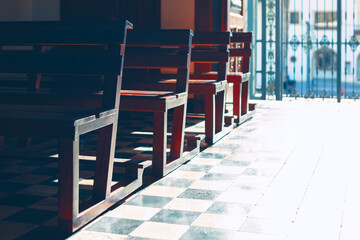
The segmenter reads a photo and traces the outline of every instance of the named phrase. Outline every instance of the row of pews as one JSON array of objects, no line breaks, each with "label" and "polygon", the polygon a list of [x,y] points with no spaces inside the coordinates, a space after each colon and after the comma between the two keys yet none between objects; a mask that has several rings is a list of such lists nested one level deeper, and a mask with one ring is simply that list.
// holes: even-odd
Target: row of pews
[{"label": "row of pews", "polygon": [[[107,209],[142,186],[144,169],[150,169],[154,179],[161,178],[199,153],[201,141],[211,145],[228,133],[235,126],[249,119],[248,88],[251,33],[211,32],[194,32],[190,30],[159,30],[147,31],[133,30],[132,23],[125,21],[71,22],[1,22],[0,55],[0,127],[1,145],[6,137],[12,136],[21,139],[35,138],[58,139],[58,211],[59,227],[65,231],[72,232],[83,226]],[[152,159],[145,160],[119,159],[115,158],[118,119],[125,111],[148,112],[153,113],[153,126]],[[79,203],[79,151],[80,137],[92,132],[97,135],[97,151],[95,161],[95,170],[92,199]],[[187,119],[195,115],[205,120],[205,132],[188,133],[185,128]],[[242,57],[242,73],[228,73],[229,57]],[[191,63],[211,63],[213,71],[202,73],[190,72]],[[233,114],[226,113],[226,91],[228,84],[233,84]],[[113,184],[114,165],[124,167],[126,178]],[[203,112],[190,113],[188,107],[199,98],[203,100]],[[13,79],[11,74],[17,74],[17,78]],[[167,129],[171,118],[171,129]],[[168,148],[168,137],[171,141]]]}]

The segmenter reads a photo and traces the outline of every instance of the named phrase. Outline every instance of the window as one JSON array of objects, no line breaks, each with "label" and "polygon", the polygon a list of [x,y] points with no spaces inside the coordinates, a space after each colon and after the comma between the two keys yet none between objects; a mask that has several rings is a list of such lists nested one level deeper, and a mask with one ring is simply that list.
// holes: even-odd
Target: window
[{"label": "window", "polygon": [[298,24],[300,23],[299,12],[290,12],[290,24]]},{"label": "window", "polygon": [[241,14],[242,10],[242,0],[231,0],[230,3],[230,12],[237,13],[237,14]]},{"label": "window", "polygon": [[315,52],[315,56],[314,54],[315,60],[315,65],[316,69],[320,71],[323,70],[329,71],[333,70],[336,71],[336,55],[334,51],[328,48],[324,48]]},{"label": "window", "polygon": [[319,12],[315,12],[315,28],[319,29],[330,28],[336,28],[337,26],[337,13],[334,11],[317,11]]}]

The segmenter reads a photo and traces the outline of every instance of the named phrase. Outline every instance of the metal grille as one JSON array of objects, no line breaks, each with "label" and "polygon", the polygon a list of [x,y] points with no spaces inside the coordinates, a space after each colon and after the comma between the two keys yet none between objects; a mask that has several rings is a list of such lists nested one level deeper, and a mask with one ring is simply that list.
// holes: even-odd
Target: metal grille
[{"label": "metal grille", "polygon": [[357,99],[360,94],[360,50],[359,46],[360,26],[360,0],[263,0],[256,0],[257,16],[262,20],[256,27],[255,58],[255,68],[253,82],[254,88],[253,95],[264,99],[276,95],[276,99],[280,100],[284,96],[312,98],[337,98],[339,102],[341,98]]}]

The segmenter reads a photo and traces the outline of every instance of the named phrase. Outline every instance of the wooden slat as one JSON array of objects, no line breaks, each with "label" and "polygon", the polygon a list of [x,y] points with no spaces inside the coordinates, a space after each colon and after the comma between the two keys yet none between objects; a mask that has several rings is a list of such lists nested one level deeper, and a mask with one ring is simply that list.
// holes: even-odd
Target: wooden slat
[{"label": "wooden slat", "polygon": [[194,62],[200,62],[213,63],[211,62],[218,63],[224,63],[228,62],[229,53],[228,51],[218,52],[220,51],[215,51],[197,50],[196,48],[194,49],[193,50],[191,56],[191,61]]},{"label": "wooden slat", "polygon": [[193,44],[218,45],[228,45],[230,42],[231,32],[206,32],[196,31],[194,34],[193,40]]},{"label": "wooden slat", "polygon": [[42,73],[53,74],[121,74],[122,64],[122,56],[118,55],[95,55],[87,56],[75,55],[71,54],[65,55],[32,55],[24,54],[14,55],[0,54],[0,72],[13,73],[37,73],[44,74]]},{"label": "wooden slat", "polygon": [[93,21],[76,22],[68,21],[70,22],[47,21],[36,22],[32,21],[28,22],[0,22],[0,33],[1,31],[0,45],[32,45],[37,44],[41,45],[66,44],[106,44],[125,43],[125,30],[124,26],[127,28],[132,28],[132,24],[125,20],[120,20],[118,21]]},{"label": "wooden slat", "polygon": [[230,53],[230,57],[250,57],[251,55],[251,49],[237,48],[230,48],[229,51]]},{"label": "wooden slat", "polygon": [[252,40],[252,32],[232,32],[231,42],[251,42]]},{"label": "wooden slat", "polygon": [[191,41],[191,36],[193,36],[193,31],[189,30],[153,30],[149,31],[145,30],[132,30],[128,31],[127,38],[127,46],[141,45],[154,46],[162,46],[164,45],[169,46],[173,45],[178,46],[188,46]]},{"label": "wooden slat", "polygon": [[189,55],[163,55],[159,54],[155,55],[148,55],[137,53],[139,54],[129,54],[125,59],[124,68],[187,68],[188,56]]}]

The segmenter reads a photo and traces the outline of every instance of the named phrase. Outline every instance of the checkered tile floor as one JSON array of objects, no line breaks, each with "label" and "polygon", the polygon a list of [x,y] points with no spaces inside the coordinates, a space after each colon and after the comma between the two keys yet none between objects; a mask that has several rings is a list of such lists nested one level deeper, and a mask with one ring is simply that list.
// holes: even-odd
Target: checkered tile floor
[{"label": "checkered tile floor", "polygon": [[[68,239],[73,240],[126,239],[150,240],[168,239],[265,240],[330,240],[334,239],[347,240],[360,239],[358,219],[360,214],[360,182],[358,154],[358,142],[355,137],[360,135],[359,121],[360,117],[358,100],[340,104],[328,101],[298,100],[294,102],[267,102],[257,106],[255,118],[235,129],[226,137],[162,179],[142,189],[132,196],[114,207],[71,236],[63,234],[56,229],[56,162],[15,159],[0,159],[0,239]],[[92,175],[91,165],[81,164],[81,197],[85,198],[89,195],[88,180]],[[120,144],[130,143],[133,139],[129,139]]]},{"label": "checkered tile floor", "polygon": [[243,184],[236,179],[245,174],[249,176],[253,174],[249,166],[250,162],[242,160],[232,153],[232,149],[240,148],[240,145],[234,144],[228,145],[229,149],[224,149],[220,143],[216,148],[206,150],[187,164],[181,167],[164,178],[151,185],[129,199],[125,203],[109,212],[92,224],[72,237],[72,239],[86,239],[86,236],[96,239],[107,236],[111,239],[119,239],[123,238],[132,239],[142,239],[146,238],[157,239],[236,239],[237,231],[246,219],[246,215],[250,210],[252,205],[245,200],[250,197],[243,194],[251,191],[257,186]]},{"label": "checkered tile floor", "polygon": [[[6,138],[3,152],[7,154],[12,152],[18,155],[19,149],[21,156],[31,156],[30,160],[19,157],[13,157],[9,158],[3,157],[0,158],[0,240],[5,239],[55,239],[63,239],[70,236],[57,230],[57,165],[56,158],[50,159],[47,157],[52,156],[57,157],[57,145],[56,141],[45,141],[41,139],[32,139],[31,147],[19,148],[17,138]],[[152,130],[152,115],[148,114],[142,115],[135,112],[120,120],[115,158],[138,159],[151,159],[152,151],[152,135],[150,134]],[[80,167],[80,201],[86,200],[91,197],[92,193],[91,186],[94,173],[94,165],[81,162]],[[91,134],[84,137],[84,139],[80,142],[81,156],[95,156],[96,150],[96,134],[92,135]],[[191,131],[203,131],[203,124],[198,118],[187,122],[187,129]],[[153,181],[146,171],[145,174],[145,181],[149,182]],[[114,174],[113,180],[119,180],[120,174]],[[116,168],[118,173],[122,173],[123,169]],[[171,128],[171,121],[169,120],[169,128],[169,132]],[[159,182],[159,186],[163,183]]]}]

